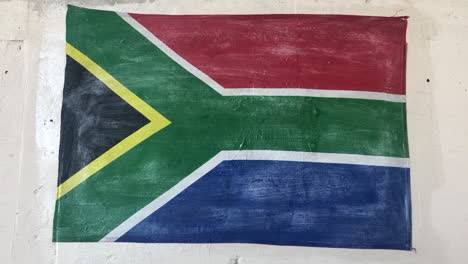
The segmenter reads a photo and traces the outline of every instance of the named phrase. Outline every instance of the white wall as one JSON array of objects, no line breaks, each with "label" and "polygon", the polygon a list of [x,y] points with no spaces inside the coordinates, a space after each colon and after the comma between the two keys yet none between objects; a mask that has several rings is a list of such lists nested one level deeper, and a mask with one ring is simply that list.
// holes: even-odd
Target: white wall
[{"label": "white wall", "polygon": [[236,263],[240,264],[325,263],[468,263],[468,8],[468,0],[386,0],[298,0],[294,1],[280,0],[93,0],[69,1],[76,5],[120,11],[135,12],[181,14],[198,13],[328,13],[382,15],[409,15],[407,89],[408,117],[412,174],[414,252],[379,250],[334,249],[240,244],[207,245],[153,244],[51,243],[52,225],[55,195],[61,99],[64,65],[65,0],[0,0],[0,231],[0,263]]}]

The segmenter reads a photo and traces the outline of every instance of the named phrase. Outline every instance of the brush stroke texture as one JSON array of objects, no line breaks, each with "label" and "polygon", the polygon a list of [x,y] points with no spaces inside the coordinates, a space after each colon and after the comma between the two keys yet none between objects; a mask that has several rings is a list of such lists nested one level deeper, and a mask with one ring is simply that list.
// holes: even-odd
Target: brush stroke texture
[{"label": "brush stroke texture", "polygon": [[123,100],[98,79],[73,59],[67,56],[67,61],[63,94],[63,98],[59,161],[59,173],[58,186],[99,156],[125,138],[150,121]]},{"label": "brush stroke texture", "polygon": [[138,21],[173,50],[225,88],[294,88],[366,91],[396,94],[405,94],[405,84],[406,44],[405,35],[407,22],[405,17],[386,17],[323,15],[189,15],[182,16],[174,15],[152,15],[130,14]]},{"label": "brush stroke texture", "polygon": [[176,197],[121,237],[118,241],[123,242],[208,243],[263,243],[267,244],[313,246],[364,248],[411,249],[410,239],[409,176],[409,169],[403,168],[306,162],[276,161],[225,161],[189,187]]}]

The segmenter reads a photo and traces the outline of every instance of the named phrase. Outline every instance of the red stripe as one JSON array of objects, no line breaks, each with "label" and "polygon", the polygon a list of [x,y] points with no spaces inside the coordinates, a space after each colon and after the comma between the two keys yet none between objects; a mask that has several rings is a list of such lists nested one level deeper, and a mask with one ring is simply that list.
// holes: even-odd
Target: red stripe
[{"label": "red stripe", "polygon": [[395,94],[405,94],[405,80],[406,42],[405,37],[407,22],[405,17],[381,17],[322,15],[197,15],[181,16],[132,14],[131,16],[182,57],[226,88],[302,88],[383,92]]}]

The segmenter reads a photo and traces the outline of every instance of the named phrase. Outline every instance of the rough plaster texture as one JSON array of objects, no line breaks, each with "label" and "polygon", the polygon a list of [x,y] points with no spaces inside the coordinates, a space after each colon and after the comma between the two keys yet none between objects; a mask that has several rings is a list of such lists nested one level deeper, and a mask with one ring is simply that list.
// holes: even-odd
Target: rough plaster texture
[{"label": "rough plaster texture", "polygon": [[262,0],[120,0],[80,0],[68,2],[79,6],[131,12],[175,14],[254,13],[330,13],[376,15],[410,15],[408,37],[407,102],[412,174],[413,219],[414,250],[410,252],[379,250],[362,250],[290,247],[242,244],[195,245],[185,244],[160,244],[52,243],[51,238],[57,171],[61,94],[65,61],[64,50],[66,0],[0,0],[0,117],[1,123],[0,146],[0,263],[236,263],[240,264],[327,263],[468,263],[468,208],[465,203],[468,199],[467,187],[468,183],[468,123],[466,119],[468,112],[468,48],[468,0],[395,0],[391,1],[363,0]]}]

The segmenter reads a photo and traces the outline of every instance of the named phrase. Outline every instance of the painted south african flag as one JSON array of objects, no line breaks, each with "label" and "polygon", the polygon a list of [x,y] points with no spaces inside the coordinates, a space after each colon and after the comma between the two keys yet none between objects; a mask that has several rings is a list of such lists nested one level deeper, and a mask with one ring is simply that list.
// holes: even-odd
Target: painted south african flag
[{"label": "painted south african flag", "polygon": [[260,243],[282,245],[399,249],[411,249],[411,217],[405,94],[406,18],[332,15],[142,15],[93,10],[69,6],[66,21],[66,64],[62,111],[58,186],[53,241],[81,241],[195,243]]}]

